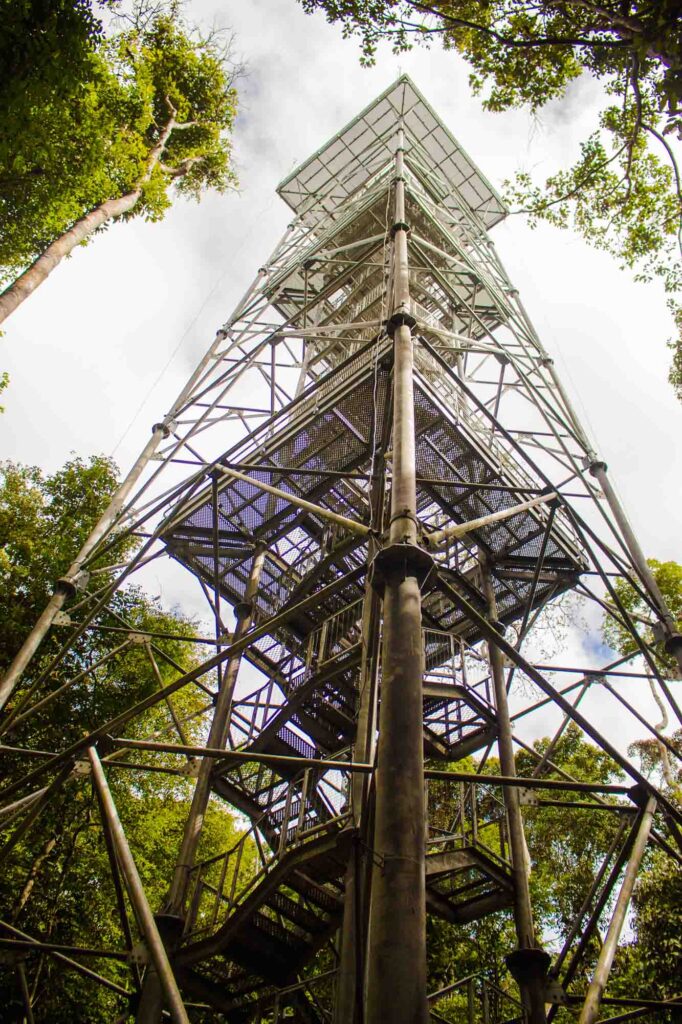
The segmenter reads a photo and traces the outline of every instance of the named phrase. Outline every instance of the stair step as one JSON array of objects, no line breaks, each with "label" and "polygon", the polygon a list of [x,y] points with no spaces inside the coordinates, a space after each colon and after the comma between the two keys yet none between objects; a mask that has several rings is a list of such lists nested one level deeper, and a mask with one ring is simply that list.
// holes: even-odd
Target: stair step
[{"label": "stair step", "polygon": [[294,900],[281,891],[277,891],[268,902],[268,906],[279,913],[293,923],[312,935],[325,931],[328,925],[327,919],[309,909],[301,903]]}]

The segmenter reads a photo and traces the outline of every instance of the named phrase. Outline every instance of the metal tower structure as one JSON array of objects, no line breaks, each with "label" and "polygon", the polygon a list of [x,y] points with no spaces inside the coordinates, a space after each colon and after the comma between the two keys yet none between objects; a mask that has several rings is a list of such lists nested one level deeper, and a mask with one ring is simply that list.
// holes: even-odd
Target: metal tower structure
[{"label": "metal tower structure", "polygon": [[[282,183],[278,191],[295,218],[124,481],[1,682],[3,754],[27,767],[0,795],[6,857],[68,780],[96,790],[131,964],[130,987],[139,1021],[200,1019],[405,1024],[442,1020],[426,974],[426,915],[462,926],[491,914],[512,915],[517,940],[506,961],[519,989],[502,993],[466,978],[470,1021],[541,1023],[574,1009],[583,1024],[597,1020],[640,862],[652,843],[682,863],[681,810],[594,723],[594,707],[608,700],[675,757],[675,744],[647,721],[620,683],[653,679],[675,720],[682,720],[659,656],[661,647],[682,663],[682,641],[609,480],[496,254],[488,232],[506,215],[502,202],[408,77],[402,77]],[[30,741],[32,716],[70,698],[85,675],[66,656],[86,630],[108,630],[121,639],[107,659],[146,656],[157,666],[159,638],[128,623],[113,598],[160,559],[171,559],[200,583],[215,630],[211,637],[186,637],[187,659],[160,688],[63,749],[37,752]],[[563,798],[589,814],[612,814],[615,839],[563,947],[546,952],[533,920],[523,816]],[[163,906],[150,906],[107,780],[112,771],[185,773],[195,786],[180,850],[168,848],[168,894]],[[571,592],[582,595],[632,633],[633,653],[589,668],[537,663],[532,632],[546,609]],[[551,752],[570,721],[624,771],[623,785],[580,784],[556,768]],[[248,822],[238,844],[207,860],[199,856],[202,825],[210,801],[226,802]],[[77,956],[3,923],[3,949],[38,949],[100,984],[108,979]],[[188,687],[202,691],[201,744],[190,744],[174,699]],[[558,732],[542,756],[523,739],[550,706],[561,712]],[[573,980],[598,924],[605,934],[589,988],[576,993]],[[628,614],[612,577],[625,577],[647,605],[646,624]],[[59,629],[65,641],[50,663],[34,657],[47,633]],[[619,1020],[663,1009],[663,1004],[633,999]],[[522,749],[538,763],[531,774],[517,777],[515,753]],[[151,736],[145,715],[166,708],[165,725]],[[514,678],[533,684],[516,693]]]}]

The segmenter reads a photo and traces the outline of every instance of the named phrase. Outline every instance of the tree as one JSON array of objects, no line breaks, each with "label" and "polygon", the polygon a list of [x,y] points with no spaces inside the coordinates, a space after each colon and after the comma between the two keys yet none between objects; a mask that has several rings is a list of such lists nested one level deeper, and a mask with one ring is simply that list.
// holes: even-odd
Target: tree
[{"label": "tree", "polygon": [[[645,642],[655,650],[657,663],[663,672],[675,676],[678,671],[677,664],[673,656],[665,652],[661,638],[655,633],[653,623],[647,624],[651,619],[650,609],[639,592],[634,589],[626,579],[620,578],[615,581],[614,589],[619,602],[637,625]],[[678,624],[678,630],[682,630],[682,566],[672,561],[662,562],[655,559],[647,559],[648,563],[669,609]],[[623,655],[634,654],[638,649],[638,645],[629,628],[618,618],[606,615],[603,621],[602,634],[605,642],[614,650]]]},{"label": "tree", "polygon": [[[105,37],[88,20],[84,3],[69,5],[81,15],[80,34],[62,47],[56,30],[43,41],[35,80],[20,60],[15,74],[0,91],[0,111],[4,127],[0,151],[0,279],[11,282],[0,297],[0,323],[23,302],[73,249],[114,220],[141,216],[152,221],[161,219],[176,193],[198,199],[207,187],[223,191],[235,183],[230,164],[230,135],[236,110],[236,95],[230,63],[218,36],[201,37],[185,28],[173,8]],[[27,29],[24,4],[14,4],[13,27]]]},{"label": "tree", "polygon": [[[682,137],[682,27],[677,0],[658,0],[652,3],[606,0],[491,0],[485,4],[469,0],[298,0],[309,14],[320,8],[331,22],[340,22],[346,35],[358,34],[362,41],[362,61],[372,63],[380,39],[390,39],[397,52],[409,49],[414,43],[440,39],[445,48],[458,51],[472,68],[470,80],[475,93],[485,92],[484,107],[494,112],[527,105],[534,113],[549,101],[564,96],[570,84],[582,74],[589,74],[602,82],[608,103],[572,167],[558,171],[539,185],[525,172],[518,173],[514,183],[506,183],[506,197],[535,224],[542,219],[562,227],[570,225],[592,244],[614,255],[622,265],[635,269],[638,281],[660,275],[676,311],[675,295],[682,286],[682,187],[673,139]],[[681,340],[675,340],[671,382],[680,395]]]},{"label": "tree", "polygon": [[[71,775],[53,796],[32,828],[20,839],[0,874],[0,919],[42,941],[123,951],[125,943],[97,806],[88,775]],[[42,606],[54,581],[63,574],[108,502],[117,482],[114,464],[98,456],[87,461],[76,458],[48,477],[37,469],[7,464],[2,469],[0,500],[0,669],[5,668]],[[121,633],[97,629],[86,632],[59,673],[48,677],[39,693],[52,701],[23,720],[17,718],[11,737],[17,746],[61,750],[89,730],[157,689],[159,682],[145,643],[133,642],[113,657],[111,652],[121,644]],[[178,851],[192,791],[188,777],[109,770],[109,782],[149,900],[155,910],[163,904],[173,859]],[[124,1008],[119,994],[91,983],[50,956],[32,954],[26,962],[36,1021],[60,1024],[73,1021],[110,1022]],[[158,669],[163,685],[176,676],[170,661],[192,667],[192,645],[179,638],[196,635],[196,624],[166,609],[139,589],[128,586],[116,600],[114,625],[129,624],[128,638],[138,630],[166,635],[154,640]],[[201,717],[196,713],[205,703],[205,694],[188,686],[173,697],[172,709],[161,703],[127,725],[127,734],[141,738],[174,736],[173,712],[190,743],[201,741]],[[224,851],[234,843],[240,831],[228,809],[210,805],[202,835],[202,859]],[[23,1020],[23,1004],[13,961],[0,980],[3,1020]],[[59,629],[54,629],[14,697],[14,708],[49,662],[61,642]],[[130,967],[123,962],[89,957],[85,966],[126,987],[130,983]],[[27,771],[24,757],[3,755],[7,782]],[[83,676],[59,697],[56,692],[69,678]],[[242,869],[250,870],[249,850]],[[13,834],[5,829],[3,843]],[[106,571],[97,580],[106,583]]]}]

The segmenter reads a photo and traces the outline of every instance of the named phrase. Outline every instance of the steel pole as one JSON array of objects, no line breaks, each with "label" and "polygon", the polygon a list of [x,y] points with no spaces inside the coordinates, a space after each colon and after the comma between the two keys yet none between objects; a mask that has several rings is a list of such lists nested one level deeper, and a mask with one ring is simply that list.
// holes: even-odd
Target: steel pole
[{"label": "steel pole", "polygon": [[[357,831],[354,848],[345,874],[344,905],[339,966],[335,993],[334,1024],[361,1024],[362,969],[366,926],[367,882],[365,867],[366,859],[360,844],[366,844],[368,835],[368,802],[370,779],[359,774],[353,774],[350,784],[353,825]],[[363,609],[359,707],[354,757],[362,757],[364,763],[373,763],[376,729],[378,666],[377,662],[380,608],[378,596],[371,586],[367,583]]]},{"label": "steel pole", "polygon": [[393,264],[395,296],[389,329],[393,331],[394,351],[393,467],[389,544],[374,560],[384,582],[382,670],[376,791],[376,817],[373,848],[374,863],[370,904],[366,1012],[367,1024],[423,1024],[427,1021],[425,905],[425,805],[423,763],[423,717],[422,684],[424,659],[421,625],[420,572],[428,558],[417,546],[416,487],[412,339],[410,305],[403,172],[403,141],[401,129],[396,156]]},{"label": "steel pole", "polygon": [[[513,910],[518,949],[508,957],[508,965],[518,984],[529,1024],[546,1024],[544,993],[544,980],[549,964],[549,956],[537,947],[528,880],[528,856],[518,789],[513,786],[504,786],[504,797],[509,829],[509,843],[511,851],[514,900]],[[503,657],[495,643],[488,641],[488,650],[495,697],[498,734],[497,741],[502,775],[515,779],[516,772]],[[493,623],[497,623],[497,607],[490,567],[484,556],[481,560],[482,583],[488,606],[488,616]]]},{"label": "steel pole", "polygon": [[27,666],[47,633],[55,618],[66,602],[76,591],[84,562],[115,521],[137,481],[154,453],[162,437],[167,435],[169,429],[160,423],[154,426],[152,434],[143,451],[118,489],[65,575],[57,582],[55,591],[7,671],[0,684],[0,710],[4,707]]},{"label": "steel pole", "polygon": [[[211,779],[213,768],[213,758],[204,757],[201,763],[184,832],[181,848],[175,868],[165,910],[168,914],[182,916],[190,873],[194,865],[195,857],[211,792]],[[207,742],[208,748],[223,749],[226,744],[233,695],[241,660],[241,650],[228,660],[222,680]],[[237,621],[231,643],[240,640],[250,627],[253,616],[253,603],[256,596],[261,572],[265,557],[265,550],[262,546],[255,552],[244,596],[244,601],[235,608]]]},{"label": "steel pole", "polygon": [[619,939],[625,919],[639,868],[644,855],[651,830],[656,809],[656,801],[654,797],[649,797],[644,810],[606,936],[599,954],[593,977],[588,989],[579,1019],[579,1024],[594,1024],[598,1016],[601,1002],[617,949]]},{"label": "steel pole", "polygon": [[674,656],[682,676],[682,639],[675,620],[652,572],[621,504],[608,478],[606,463],[596,460],[590,467],[590,473],[596,478],[623,536],[627,548],[638,572],[657,608],[659,616],[665,632],[665,650]]},{"label": "steel pole", "polygon": [[[211,362],[213,355],[227,336],[227,330],[221,328],[176,399],[170,411],[162,422],[154,424],[151,436],[140,455],[116,491],[107,507],[90,534],[64,577],[57,582],[54,593],[0,682],[0,711],[5,706],[22,675],[50,628],[56,615],[75,591],[85,561],[114,524],[139,478],[154,455],[161,440],[169,435],[174,418],[187,401],[195,385]],[[233,315],[234,320],[247,304],[266,272],[262,270],[242,298]]]},{"label": "steel pole", "polygon": [[93,779],[113,842],[131,903],[142,934],[161,985],[173,1024],[189,1024],[189,1020],[162,940],[156,924],[122,826],[98,755],[94,747],[89,747],[88,752]]}]

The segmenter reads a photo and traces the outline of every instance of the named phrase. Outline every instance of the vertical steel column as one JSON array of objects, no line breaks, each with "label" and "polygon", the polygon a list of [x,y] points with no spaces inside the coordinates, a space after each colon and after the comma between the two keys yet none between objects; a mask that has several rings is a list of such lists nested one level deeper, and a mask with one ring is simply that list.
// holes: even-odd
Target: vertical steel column
[{"label": "vertical steel column", "polygon": [[[371,780],[366,774],[354,773],[351,780],[351,803],[354,827],[357,831],[354,851],[350,858],[345,877],[344,906],[340,957],[334,1009],[334,1024],[359,1024],[361,1017],[360,1006],[363,981],[361,967],[365,954],[361,947],[366,921],[365,911],[368,885],[364,870],[365,860],[359,844],[368,844],[368,798]],[[368,583],[366,587],[362,625],[362,660],[360,674],[360,698],[354,759],[366,763],[373,763],[376,726],[378,669],[377,663],[380,609],[378,596]]]},{"label": "vertical steel column", "polygon": [[[526,1016],[530,1024],[546,1024],[544,982],[550,960],[549,955],[537,947],[535,935],[528,879],[527,850],[518,790],[512,786],[506,786],[503,791],[509,826],[509,843],[511,851],[514,898],[514,918],[518,947],[507,959],[508,967],[519,985]],[[492,642],[487,642],[495,697],[499,755],[502,775],[516,777],[511,724],[509,714],[503,656],[499,648]],[[481,559],[481,576],[491,622],[497,623],[497,608],[490,567],[484,555]]]},{"label": "vertical steel column", "polygon": [[[115,492],[109,504],[90,534],[64,577],[57,581],[54,593],[0,682],[0,711],[4,707],[35,653],[50,629],[55,617],[67,601],[76,591],[83,564],[115,523],[133,489],[149,462],[153,458],[161,440],[169,436],[175,417],[188,400],[195,385],[210,364],[214,353],[227,337],[227,329],[221,328],[176,399],[170,411],[160,423],[154,424],[151,437],[133,466]],[[262,270],[245,293],[233,314],[233,321],[245,307],[257,288],[266,271]]]},{"label": "vertical steel column", "polygon": [[[201,763],[186,824],[181,848],[176,865],[166,906],[166,914],[182,916],[189,877],[193,865],[211,790],[211,775],[214,762],[209,758],[204,758]],[[234,689],[241,660],[241,652],[229,658],[221,683],[207,743],[208,747],[225,747],[229,726],[229,718]],[[236,606],[235,611],[237,619],[232,642],[239,640],[249,629],[253,613],[253,605],[265,556],[265,549],[261,546],[254,555],[249,578],[242,603]]]},{"label": "vertical steel column", "polygon": [[416,485],[413,379],[413,344],[411,327],[415,325],[410,306],[403,170],[403,133],[400,129],[395,165],[395,216],[393,231],[394,302],[388,328],[393,332],[394,354],[393,465],[389,543],[376,558],[374,568],[378,585],[384,587],[381,699],[379,717],[378,766],[376,777],[376,817],[373,848],[374,864],[370,902],[366,1013],[367,1024],[425,1024],[428,1018],[426,991],[425,879],[425,809],[423,763],[423,704],[422,700],[423,658],[420,580],[430,560],[417,546]]},{"label": "vertical steel column", "polygon": [[109,830],[139,927],[145,941],[174,1024],[189,1024],[189,1020],[162,941],[126,838],[97,753],[92,746],[88,751],[93,779],[103,813],[106,819],[105,825]]},{"label": "vertical steel column", "polygon": [[[373,785],[371,776],[354,772],[351,781],[351,805],[356,836],[354,849],[346,870],[340,956],[334,1003],[334,1024],[362,1024],[364,1016],[364,971],[371,870],[367,852],[371,842]],[[362,649],[359,688],[359,704],[354,753],[356,760],[374,764],[375,759],[378,700],[381,600],[370,580],[371,565],[379,550],[379,541],[370,534],[367,553],[368,576],[365,587],[361,633]],[[375,419],[372,442],[372,475],[370,487],[371,525],[378,535],[383,532],[385,496],[385,448],[388,441],[389,419],[385,412],[385,421],[382,425]],[[377,439],[377,429],[380,425],[382,434]],[[380,371],[375,363],[375,374]],[[379,417],[376,408],[373,416]]]},{"label": "vertical steel column", "polygon": [[656,808],[656,799],[650,796],[645,807],[607,933],[600,951],[593,977],[588,989],[579,1019],[579,1024],[594,1024],[598,1016],[601,1002],[611,969],[639,867],[645,852]]},{"label": "vertical steel column", "polygon": [[126,500],[154,453],[161,439],[168,435],[168,428],[160,422],[154,426],[152,434],[143,451],[110,502],[64,577],[57,581],[55,591],[7,671],[0,684],[0,711],[6,703],[51,626],[56,616],[67,600],[76,593],[83,563],[111,527],[124,506]]},{"label": "vertical steel column", "polygon": [[665,640],[664,645],[666,652],[674,656],[682,673],[682,637],[677,628],[677,624],[658,585],[621,504],[608,478],[606,462],[594,461],[590,466],[590,472],[597,480],[623,536],[625,543],[639,574],[658,608],[659,616],[665,632]]}]

